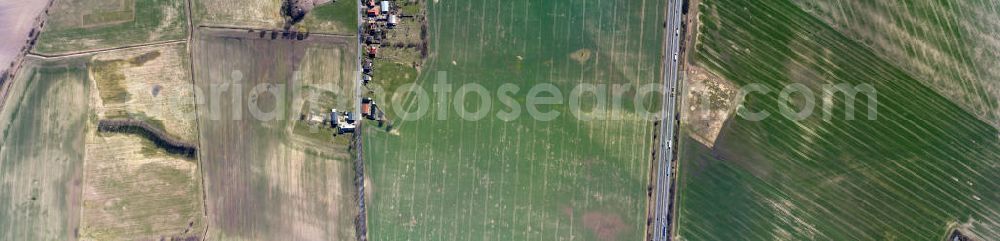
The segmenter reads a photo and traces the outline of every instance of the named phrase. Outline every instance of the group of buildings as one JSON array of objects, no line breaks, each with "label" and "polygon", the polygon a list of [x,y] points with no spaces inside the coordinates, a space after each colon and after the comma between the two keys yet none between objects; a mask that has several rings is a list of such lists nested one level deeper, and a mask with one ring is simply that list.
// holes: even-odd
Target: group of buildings
[{"label": "group of buildings", "polygon": [[[371,82],[374,69],[374,62],[383,41],[386,37],[386,31],[395,27],[399,22],[399,8],[390,1],[361,0],[364,14],[362,20],[360,40],[365,53],[361,63],[363,72],[360,80],[364,86]],[[361,118],[377,121],[380,127],[384,125],[385,115],[375,100],[369,97],[361,98],[360,113],[349,111],[340,111],[336,109],[331,109],[327,116],[311,114],[307,120],[310,124],[323,124],[335,129],[337,134],[351,133],[355,132]]]},{"label": "group of buildings", "polygon": [[357,126],[358,118],[357,113],[349,111],[339,111],[336,109],[332,109],[327,115],[324,115],[312,112],[307,117],[303,114],[303,120],[310,125],[319,125],[329,127],[335,130],[337,134],[352,133],[354,132]]},{"label": "group of buildings", "polygon": [[358,118],[356,113],[348,111],[349,112],[340,112],[336,109],[332,109],[329,115],[328,122],[331,128],[337,129],[337,134],[352,133],[356,130]]},{"label": "group of buildings", "polygon": [[[386,38],[387,32],[395,27],[399,24],[400,10],[394,2],[390,1],[361,0],[364,12],[360,28],[362,29],[360,39],[362,45],[365,52],[362,62],[362,77],[361,81],[364,86],[373,80],[374,63],[381,45]],[[373,99],[366,97],[361,100],[361,114],[364,118],[377,121],[380,127],[383,125],[385,120],[384,113]]]},{"label": "group of buildings", "polygon": [[387,31],[399,24],[399,8],[390,1],[363,0],[363,4],[365,11],[362,24],[362,34],[361,38],[365,47],[365,51],[368,58],[374,58],[378,55],[378,50],[384,40],[385,40]]},{"label": "group of buildings", "polygon": [[[359,120],[358,113],[350,111],[339,111],[336,109],[331,109],[330,113],[326,116],[318,115],[311,115],[308,120],[310,123],[317,124],[328,124],[330,128],[335,129],[337,134],[352,133],[356,130]],[[380,109],[375,101],[367,97],[361,99],[361,108],[360,117],[367,119],[377,121],[380,127],[384,124],[384,112]]]}]

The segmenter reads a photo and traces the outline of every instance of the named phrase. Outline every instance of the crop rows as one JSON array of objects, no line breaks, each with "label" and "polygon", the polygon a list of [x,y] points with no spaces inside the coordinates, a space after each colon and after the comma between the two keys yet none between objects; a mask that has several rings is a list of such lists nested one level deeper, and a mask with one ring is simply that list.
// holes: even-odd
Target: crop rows
[{"label": "crop rows", "polygon": [[[494,98],[490,99],[493,107],[486,117],[477,121],[465,120],[455,112],[451,100],[439,107],[432,101],[427,115],[417,121],[399,121],[400,113],[393,110],[416,102],[390,102],[390,94],[383,101],[391,104],[389,114],[396,124],[390,132],[373,129],[366,130],[365,156],[370,178],[369,232],[374,240],[640,240],[645,225],[646,189],[653,123],[635,117],[632,112],[597,114],[607,117],[621,117],[616,121],[581,121],[574,118],[565,105],[552,107],[563,115],[551,121],[534,120],[523,109],[518,119],[507,122],[497,119],[496,112],[510,110]],[[576,1],[572,2],[498,1],[473,2],[444,1],[429,4],[431,56],[416,83],[430,92],[440,73],[456,88],[467,83],[481,84],[493,94],[501,84],[510,83],[522,88],[513,98],[522,102],[530,88],[539,83],[554,83],[566,96],[578,83],[641,85],[658,82],[662,41],[663,1]],[[472,112],[482,102],[473,96],[464,105]],[[581,60],[571,58],[573,52],[592,52]],[[658,108],[655,101],[643,100],[652,109]],[[635,103],[629,98],[623,104],[631,108]],[[584,99],[584,106],[593,105],[593,99]],[[439,121],[438,110],[448,113]]]},{"label": "crop rows", "polygon": [[974,114],[995,126],[1000,126],[1000,81],[1000,71],[994,67],[1000,65],[1000,38],[996,33],[1000,32],[1000,25],[994,21],[1000,17],[1000,4],[996,1],[933,1],[929,0],[898,2],[849,0],[827,0],[823,1],[794,1],[800,6],[848,36],[854,38],[871,47],[882,57],[899,61],[899,67]]},{"label": "crop rows", "polygon": [[[816,94],[824,84],[872,85],[877,92],[877,117],[869,121],[864,95],[859,95],[854,112],[856,120],[845,119],[844,95],[835,95],[832,119],[824,120],[819,112],[798,122],[777,115],[780,105],[777,91],[766,94],[751,94],[744,105],[750,111],[769,111],[773,116],[762,121],[751,121],[739,118],[729,120],[713,150],[689,144],[683,152],[678,235],[687,240],[725,240],[729,239],[784,240],[818,239],[823,240],[926,240],[943,238],[948,229],[960,224],[971,225],[971,230],[988,240],[1000,236],[997,217],[1000,206],[995,202],[1000,188],[996,163],[1000,158],[1000,145],[996,129],[980,121],[903,71],[787,1],[756,2],[735,0],[713,0],[702,3],[696,61],[741,86],[759,84],[779,90],[791,83],[805,84]],[[791,105],[800,108],[805,106],[797,96]]]}]

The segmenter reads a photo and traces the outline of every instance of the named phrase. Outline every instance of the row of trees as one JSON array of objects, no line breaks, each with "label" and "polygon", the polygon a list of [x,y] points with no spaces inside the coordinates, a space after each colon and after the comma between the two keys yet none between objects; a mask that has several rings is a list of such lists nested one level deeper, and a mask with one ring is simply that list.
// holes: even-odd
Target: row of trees
[{"label": "row of trees", "polygon": [[190,158],[194,158],[197,153],[197,149],[196,145],[182,141],[171,136],[143,121],[134,119],[107,119],[98,121],[98,132],[108,132],[132,134],[139,135],[153,142],[158,147],[163,149],[172,154],[178,154]]}]

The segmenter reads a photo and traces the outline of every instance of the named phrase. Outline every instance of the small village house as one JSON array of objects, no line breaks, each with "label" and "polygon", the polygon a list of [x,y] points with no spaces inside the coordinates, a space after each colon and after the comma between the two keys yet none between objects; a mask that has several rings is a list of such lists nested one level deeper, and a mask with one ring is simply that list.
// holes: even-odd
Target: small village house
[{"label": "small village house", "polygon": [[390,2],[388,1],[381,1],[381,5],[380,5],[382,13],[385,14],[386,14],[389,12],[390,8]]}]

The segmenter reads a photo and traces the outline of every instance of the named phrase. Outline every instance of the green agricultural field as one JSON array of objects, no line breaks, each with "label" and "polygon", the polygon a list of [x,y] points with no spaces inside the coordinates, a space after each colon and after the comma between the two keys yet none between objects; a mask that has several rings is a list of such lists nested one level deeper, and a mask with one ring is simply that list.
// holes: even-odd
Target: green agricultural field
[{"label": "green agricultural field", "polygon": [[185,39],[187,31],[187,21],[185,1],[167,0],[124,0],[108,1],[86,0],[66,0],[55,2],[50,10],[47,24],[33,51],[44,54],[54,54],[105,48],[109,48],[153,42]]},{"label": "green agricultural field", "polygon": [[[394,90],[405,84],[414,82],[420,74],[418,72],[415,68],[394,62],[382,60],[374,61],[373,68],[377,70],[372,72],[373,82],[372,86],[378,86],[388,90]],[[373,90],[378,95],[385,95],[384,90]]]},{"label": "green agricultural field", "polygon": [[357,8],[358,1],[340,0],[317,6],[310,11],[303,20],[301,24],[307,28],[310,32],[329,32],[352,33],[356,32],[358,15]]},{"label": "green agricultural field", "polygon": [[[632,110],[636,86],[660,82],[659,73],[663,40],[664,1],[501,1],[485,3],[457,1],[429,2],[430,56],[419,75],[407,78],[408,67],[387,63],[376,64],[374,84],[384,89],[376,94],[394,125],[390,131],[367,124],[364,143],[369,195],[368,218],[371,240],[641,240],[646,222],[646,193],[653,127],[652,122],[638,117]],[[420,100],[401,95],[394,99],[392,93],[411,82],[431,93],[441,73],[445,73],[453,91],[467,83],[481,84],[492,95],[506,82],[521,88],[509,96],[522,104],[518,118],[510,121],[499,120],[497,113],[512,111],[500,99],[490,98],[492,109],[479,121],[467,121],[455,112],[451,101],[438,108],[433,95],[426,115],[413,121],[402,113],[419,107]],[[619,120],[580,121],[571,114],[567,105],[545,106],[542,111],[558,110],[562,115],[551,121],[534,120],[523,105],[530,88],[541,83],[552,84],[566,96],[579,83],[631,85],[622,101],[625,111],[592,114]],[[483,102],[472,94],[465,103],[458,103],[475,112]],[[649,108],[658,110],[658,94],[639,100]],[[590,112],[595,104],[595,97],[582,98],[583,111]],[[447,115],[439,120],[437,112],[446,108]]]},{"label": "green agricultural field", "polygon": [[84,155],[84,141],[87,119],[87,73],[83,61],[44,62],[27,60],[17,79],[0,117],[0,208],[0,240],[73,240],[80,218],[81,178]]},{"label": "green agricultural field", "polygon": [[[712,149],[685,138],[681,153],[677,234],[680,240],[943,240],[949,229],[958,228],[986,240],[1000,239],[998,220],[1000,193],[1000,142],[997,129],[981,121],[895,65],[907,63],[879,57],[868,47],[851,39],[788,1],[706,0],[697,8],[700,12],[695,61],[740,86],[756,83],[779,90],[788,84],[799,83],[818,94],[824,84],[870,84],[877,92],[877,120],[868,120],[866,97],[858,95],[854,120],[845,119],[845,97],[840,93],[833,98],[832,118],[824,121],[819,98],[814,114],[798,122],[779,116],[778,92],[750,94],[744,106],[747,111],[769,111],[773,116],[762,121],[751,121],[736,117],[728,121]],[[803,95],[793,95],[791,106],[805,108]]]},{"label": "green agricultural field", "polygon": [[945,1],[923,0],[905,2],[854,0],[848,1],[816,0],[795,0],[796,4],[841,32],[874,49],[879,55],[897,62],[899,67],[971,113],[1000,129],[1000,67],[1000,37],[1000,25],[995,24],[1000,17],[1000,1]]},{"label": "green agricultural field", "polygon": [[[348,240],[354,237],[353,219],[357,214],[353,182],[352,156],[348,150],[349,136],[334,136],[331,128],[306,125],[299,115],[314,113],[327,114],[332,107],[343,110],[355,107],[353,72],[357,65],[353,37],[313,36],[303,41],[260,39],[258,35],[241,30],[207,29],[201,32],[193,47],[195,72],[196,98],[204,101],[197,103],[200,147],[199,156],[203,163],[209,225],[208,236],[210,240]],[[270,118],[252,113],[274,113]]]}]

